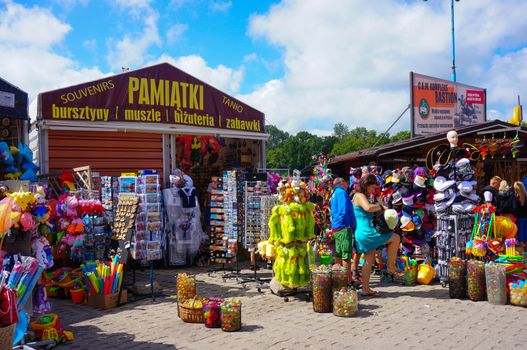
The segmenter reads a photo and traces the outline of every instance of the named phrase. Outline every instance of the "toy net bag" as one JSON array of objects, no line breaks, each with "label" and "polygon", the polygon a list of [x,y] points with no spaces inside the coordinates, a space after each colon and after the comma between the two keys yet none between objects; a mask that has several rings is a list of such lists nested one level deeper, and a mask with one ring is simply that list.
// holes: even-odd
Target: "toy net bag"
[{"label": "toy net bag", "polygon": [[506,269],[505,265],[501,264],[497,264],[493,262],[485,264],[485,269],[486,287],[488,302],[492,304],[503,305],[507,304],[506,279]]},{"label": "toy net bag", "polygon": [[484,301],[486,297],[485,267],[484,262],[475,260],[469,260],[467,263],[467,296],[470,300],[475,301]]}]

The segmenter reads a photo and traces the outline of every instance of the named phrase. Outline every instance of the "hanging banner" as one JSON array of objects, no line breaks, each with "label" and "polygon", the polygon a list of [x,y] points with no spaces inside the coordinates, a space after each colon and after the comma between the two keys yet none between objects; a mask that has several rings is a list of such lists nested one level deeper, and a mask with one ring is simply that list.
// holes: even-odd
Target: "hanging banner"
[{"label": "hanging banner", "polygon": [[479,88],[410,72],[411,99],[411,114],[412,136],[419,136],[441,132],[446,132],[450,130],[465,126],[481,123],[486,121],[486,89]]},{"label": "hanging banner", "polygon": [[122,122],[156,124],[173,124],[197,127],[215,128],[264,133],[264,114],[232,97],[167,63],[157,65],[70,87],[43,93],[39,97],[39,119],[78,122],[101,122],[105,123]]}]

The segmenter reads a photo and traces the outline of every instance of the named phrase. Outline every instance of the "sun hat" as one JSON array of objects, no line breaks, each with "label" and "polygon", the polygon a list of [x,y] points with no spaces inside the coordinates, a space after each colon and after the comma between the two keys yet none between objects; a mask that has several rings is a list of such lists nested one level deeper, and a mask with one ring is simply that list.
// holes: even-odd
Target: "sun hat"
[{"label": "sun hat", "polygon": [[471,193],[473,190],[473,186],[477,184],[477,182],[475,181],[461,181],[457,186],[458,190],[463,193]]},{"label": "sun hat", "polygon": [[414,184],[419,187],[421,188],[425,188],[426,186],[425,181],[426,183],[426,177],[420,175],[416,175],[414,179]]},{"label": "sun hat", "polygon": [[403,229],[409,225],[411,222],[413,226],[413,223],[411,217],[406,215],[402,215],[400,219],[401,227],[401,229]]},{"label": "sun hat", "polygon": [[419,176],[427,178],[426,177],[426,171],[424,167],[416,167],[418,168],[414,169],[414,175],[415,177]]},{"label": "sun hat", "polygon": [[399,191],[396,191],[392,194],[391,198],[392,204],[395,204],[401,201],[402,199],[402,197]]},{"label": "sun hat", "polygon": [[468,199],[473,202],[478,202],[480,201],[480,197],[476,194],[474,193],[470,193],[460,192],[460,195]]},{"label": "sun hat", "polygon": [[402,199],[403,203],[403,205],[412,207],[414,203],[413,202],[413,197],[415,196],[411,195],[407,197],[403,197]]},{"label": "sun hat", "polygon": [[454,180],[447,180],[445,177],[441,176],[437,176],[434,182],[434,188],[438,191],[444,191],[448,188],[456,183]]},{"label": "sun hat", "polygon": [[399,221],[399,218],[397,212],[393,209],[388,209],[384,211],[384,216],[387,226],[392,230],[396,227]]},{"label": "sun hat", "polygon": [[457,161],[455,165],[456,171],[457,172],[461,172],[461,173],[465,172],[469,172],[472,171],[470,164],[470,160],[466,158],[461,158],[461,159]]},{"label": "sun hat", "polygon": [[402,231],[406,232],[410,232],[415,230],[415,224],[410,220],[403,228],[402,226]]}]

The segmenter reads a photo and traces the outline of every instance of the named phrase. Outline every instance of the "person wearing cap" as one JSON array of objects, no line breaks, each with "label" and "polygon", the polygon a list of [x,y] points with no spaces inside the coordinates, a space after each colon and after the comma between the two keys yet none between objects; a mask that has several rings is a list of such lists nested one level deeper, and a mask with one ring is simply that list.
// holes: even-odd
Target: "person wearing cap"
[{"label": "person wearing cap", "polygon": [[347,182],[342,178],[336,178],[333,183],[334,189],[330,202],[331,218],[331,228],[333,232],[333,236],[335,241],[335,263],[341,264],[348,269],[349,276],[347,281],[352,282],[352,271],[350,262],[353,254],[353,233],[356,228],[356,222],[351,200],[346,190],[348,186]]},{"label": "person wearing cap", "polygon": [[499,176],[493,176],[490,181],[490,183],[488,186],[484,187],[480,195],[483,203],[487,204],[491,204],[497,208],[499,191],[500,184],[502,180]]},{"label": "person wearing cap", "polygon": [[355,237],[357,252],[359,254],[365,253],[365,259],[362,270],[362,296],[380,297],[379,293],[371,289],[369,282],[373,265],[375,261],[376,253],[377,249],[387,244],[388,257],[387,268],[388,275],[393,276],[396,271],[396,267],[395,263],[400,241],[399,236],[393,233],[386,234],[382,234],[375,229],[372,224],[372,220],[374,213],[383,210],[382,204],[374,204],[367,199],[375,191],[377,184],[377,180],[372,173],[360,179],[353,201],[353,208],[357,222],[357,227],[355,231]]}]

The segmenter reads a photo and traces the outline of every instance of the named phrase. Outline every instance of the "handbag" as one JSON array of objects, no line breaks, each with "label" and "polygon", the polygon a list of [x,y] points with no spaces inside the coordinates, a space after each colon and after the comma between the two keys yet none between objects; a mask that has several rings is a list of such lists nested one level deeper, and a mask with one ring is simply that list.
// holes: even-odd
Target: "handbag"
[{"label": "handbag", "polygon": [[391,233],[393,232],[388,226],[383,215],[384,211],[383,209],[380,213],[376,214],[373,215],[372,220],[372,226],[382,235]]}]

